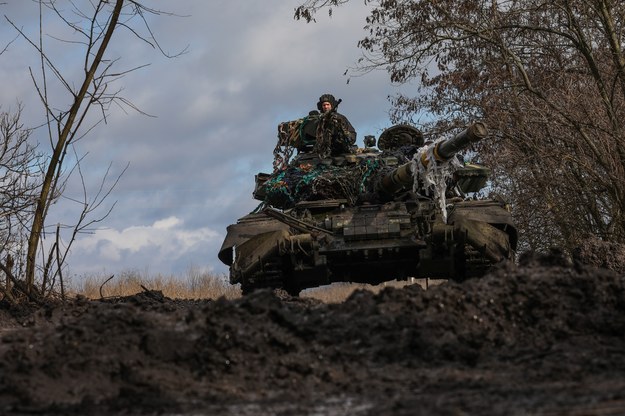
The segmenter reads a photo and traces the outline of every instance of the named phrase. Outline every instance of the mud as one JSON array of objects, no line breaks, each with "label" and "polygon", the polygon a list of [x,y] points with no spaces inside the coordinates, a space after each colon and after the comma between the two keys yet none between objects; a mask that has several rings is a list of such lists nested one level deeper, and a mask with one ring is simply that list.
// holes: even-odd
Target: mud
[{"label": "mud", "polygon": [[622,272],[595,267],[581,251],[573,262],[556,253],[546,256],[523,256],[518,265],[502,265],[483,278],[432,286],[427,291],[417,285],[385,289],[377,294],[359,290],[342,303],[332,304],[262,290],[237,300],[183,301],[166,298],[159,292],[145,292],[125,298],[96,301],[79,298],[38,308],[28,304],[18,309],[4,305],[0,312],[0,414],[12,415],[420,415],[625,415],[625,276]]}]

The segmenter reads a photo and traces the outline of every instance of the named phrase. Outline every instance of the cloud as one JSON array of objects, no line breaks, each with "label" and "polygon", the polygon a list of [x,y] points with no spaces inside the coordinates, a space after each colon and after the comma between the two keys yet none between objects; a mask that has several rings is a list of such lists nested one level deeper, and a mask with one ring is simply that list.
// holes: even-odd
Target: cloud
[{"label": "cloud", "polygon": [[[115,270],[115,264],[119,263],[130,264],[139,260],[146,261],[142,266],[149,266],[153,271],[165,274],[178,272],[174,266],[187,259],[190,252],[200,252],[222,238],[222,234],[207,227],[190,229],[184,227],[184,221],[177,217],[173,216],[157,220],[146,226],[132,226],[119,230],[111,228],[98,230],[86,237],[78,240],[72,248],[72,257],[76,260],[71,269],[78,268],[83,271],[97,272],[106,268]],[[94,264],[90,261],[80,261],[94,258],[100,259],[98,263]],[[186,265],[190,267],[194,261]]]}]

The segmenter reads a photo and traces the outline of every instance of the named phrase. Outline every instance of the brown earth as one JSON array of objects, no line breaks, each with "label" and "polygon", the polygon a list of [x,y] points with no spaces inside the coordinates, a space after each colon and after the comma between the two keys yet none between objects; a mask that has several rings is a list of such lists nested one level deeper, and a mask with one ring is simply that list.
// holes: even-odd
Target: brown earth
[{"label": "brown earth", "polygon": [[[501,266],[483,278],[435,286],[424,291],[419,285],[385,289],[377,294],[359,290],[341,304],[328,304],[261,291],[237,300],[195,301],[172,300],[153,290],[124,298],[94,301],[81,298],[44,307],[2,307],[0,313],[0,414],[10,415],[400,415],[625,415],[625,276],[623,272],[594,267],[592,250],[578,253],[574,263],[556,253],[546,256],[524,256],[517,265]],[[612,247],[612,261],[625,260],[625,249]]]}]

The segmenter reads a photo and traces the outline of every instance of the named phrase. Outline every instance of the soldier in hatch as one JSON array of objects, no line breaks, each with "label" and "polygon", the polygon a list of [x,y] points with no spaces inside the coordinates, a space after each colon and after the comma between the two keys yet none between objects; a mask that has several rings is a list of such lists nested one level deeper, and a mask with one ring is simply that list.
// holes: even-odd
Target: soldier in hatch
[{"label": "soldier in hatch", "polygon": [[347,118],[343,115],[337,112],[337,108],[341,101],[337,101],[333,95],[329,94],[322,94],[316,106],[320,112],[320,119],[317,128],[317,139],[314,150],[322,157],[337,155],[343,153],[353,153],[353,147],[356,141],[356,131]]}]

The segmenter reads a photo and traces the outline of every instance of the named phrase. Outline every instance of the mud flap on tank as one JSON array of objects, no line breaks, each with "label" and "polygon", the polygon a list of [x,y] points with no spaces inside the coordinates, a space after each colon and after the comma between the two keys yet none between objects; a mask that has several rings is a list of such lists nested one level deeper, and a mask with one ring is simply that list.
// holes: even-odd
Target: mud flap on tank
[{"label": "mud flap on tank", "polygon": [[481,221],[476,221],[464,218],[458,218],[454,221],[454,225],[457,230],[465,235],[466,242],[485,256],[493,263],[497,263],[503,260],[511,259],[513,254],[508,234],[488,223]]},{"label": "mud flap on tank", "polygon": [[253,275],[262,268],[265,263],[271,262],[272,258],[278,256],[278,249],[279,245],[289,238],[289,232],[285,230],[277,230],[257,235],[236,247],[236,259],[231,270],[231,281],[237,283],[248,277]]}]

